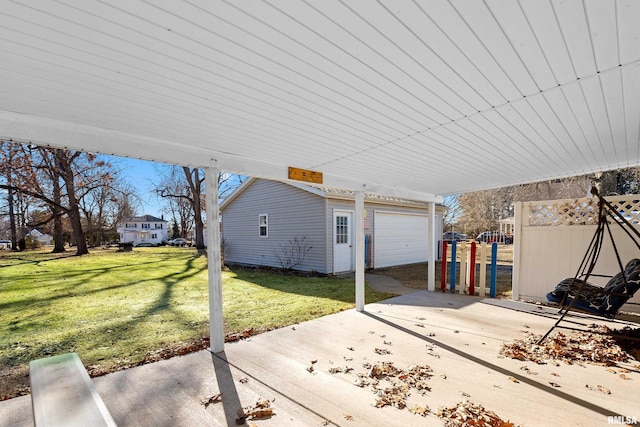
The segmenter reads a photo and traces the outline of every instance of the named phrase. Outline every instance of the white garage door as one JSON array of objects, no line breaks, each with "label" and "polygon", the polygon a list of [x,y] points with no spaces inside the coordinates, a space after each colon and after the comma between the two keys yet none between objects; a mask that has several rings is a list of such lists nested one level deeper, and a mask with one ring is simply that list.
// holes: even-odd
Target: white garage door
[{"label": "white garage door", "polygon": [[374,267],[379,268],[427,261],[428,231],[428,215],[375,212],[374,217],[374,234],[373,239]]}]

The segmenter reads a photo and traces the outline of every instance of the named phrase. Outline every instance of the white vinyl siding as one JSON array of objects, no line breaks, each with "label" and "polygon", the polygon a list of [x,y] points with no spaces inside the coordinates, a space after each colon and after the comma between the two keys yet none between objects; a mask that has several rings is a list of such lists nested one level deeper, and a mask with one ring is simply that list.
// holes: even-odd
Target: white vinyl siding
[{"label": "white vinyl siding", "polygon": [[[242,264],[281,267],[275,252],[281,250],[281,245],[286,245],[295,238],[300,239],[304,238],[304,244],[311,248],[307,254],[302,265],[294,267],[299,270],[327,273],[325,232],[324,227],[326,222],[324,206],[325,201],[322,197],[280,182],[257,179],[222,210],[222,236],[224,243],[224,262]],[[261,237],[255,227],[260,215],[268,213],[268,238]]]}]

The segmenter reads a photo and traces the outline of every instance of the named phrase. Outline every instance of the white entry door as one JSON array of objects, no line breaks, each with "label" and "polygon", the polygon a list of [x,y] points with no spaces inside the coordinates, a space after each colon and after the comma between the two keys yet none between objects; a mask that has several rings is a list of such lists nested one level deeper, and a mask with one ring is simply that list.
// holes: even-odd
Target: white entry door
[{"label": "white entry door", "polygon": [[334,215],[333,239],[334,247],[334,266],[333,271],[334,273],[349,272],[353,270],[353,255],[352,232],[352,225],[353,211],[341,211],[335,210]]}]

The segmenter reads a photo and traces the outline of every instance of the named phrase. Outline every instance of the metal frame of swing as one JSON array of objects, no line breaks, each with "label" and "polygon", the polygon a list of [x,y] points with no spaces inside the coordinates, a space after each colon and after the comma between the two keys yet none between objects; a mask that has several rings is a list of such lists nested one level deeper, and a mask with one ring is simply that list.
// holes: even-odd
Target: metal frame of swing
[{"label": "metal frame of swing", "polygon": [[[577,291],[568,304],[565,304],[570,292],[570,288],[565,294],[560,303],[561,307],[558,313],[560,316],[555,323],[539,340],[537,344],[541,344],[555,328],[576,329],[576,328],[559,325],[564,319],[568,312],[572,310],[600,317],[605,317],[613,319],[619,312],[620,308],[611,316],[606,316],[600,313],[589,311],[574,307],[576,303],[584,293],[587,288],[589,276],[602,276],[597,274],[593,274],[593,270],[597,262],[601,250],[604,237],[606,231],[612,244],[616,257],[620,271],[624,272],[624,266],[621,260],[620,255],[611,231],[609,222],[607,219],[611,217],[614,223],[618,224],[627,235],[635,244],[638,249],[640,249],[640,232],[628,222],[626,218],[612,206],[610,202],[605,199],[599,193],[594,186],[590,192],[598,198],[598,222],[596,230],[593,237],[574,278],[575,281],[581,281]],[[608,293],[611,295],[626,296],[621,294]],[[623,279],[626,285],[626,277],[623,273]],[[588,292],[597,292],[590,288]],[[603,290],[599,293],[606,293]]]}]

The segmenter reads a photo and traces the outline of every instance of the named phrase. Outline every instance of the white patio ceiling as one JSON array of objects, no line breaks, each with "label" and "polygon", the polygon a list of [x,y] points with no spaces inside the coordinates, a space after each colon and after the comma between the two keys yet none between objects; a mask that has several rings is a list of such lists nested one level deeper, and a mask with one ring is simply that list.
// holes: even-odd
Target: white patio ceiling
[{"label": "white patio ceiling", "polygon": [[284,180],[288,165],[323,172],[326,185],[386,193],[405,197],[439,195],[556,178],[640,164],[640,1],[577,0],[305,1],[90,0],[20,1],[0,0],[0,138],[45,144],[200,167],[216,164],[222,170]]}]

